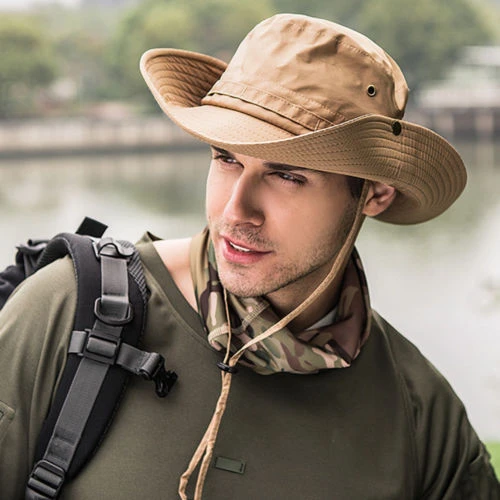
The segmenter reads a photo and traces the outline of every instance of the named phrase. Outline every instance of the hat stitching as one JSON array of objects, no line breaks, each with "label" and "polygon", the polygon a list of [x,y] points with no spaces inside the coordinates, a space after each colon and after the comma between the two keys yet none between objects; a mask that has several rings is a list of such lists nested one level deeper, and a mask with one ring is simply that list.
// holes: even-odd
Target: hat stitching
[{"label": "hat stitching", "polygon": [[[199,105],[198,99],[197,100],[191,96],[196,93],[195,89],[199,90],[203,87],[198,87],[194,85],[179,84],[177,80],[170,80],[167,78],[159,78],[157,81],[159,90],[161,95],[164,96],[168,95],[169,99],[170,100],[174,101],[173,96],[180,98],[179,102],[182,103],[188,97],[190,101],[194,106]],[[161,91],[165,88],[169,88],[168,92],[162,93]],[[195,91],[193,92],[189,92],[189,89]],[[171,82],[173,83],[166,83]]]},{"label": "hat stitching", "polygon": [[[161,73],[168,73],[169,76],[157,77],[158,79],[170,77],[170,80],[175,81],[181,80],[178,78],[172,78],[171,75],[183,74],[189,79],[190,83],[194,84],[200,82],[200,85],[196,86],[204,91],[207,85],[211,85],[215,78],[202,77],[206,74],[203,66],[203,73],[198,77],[193,77],[192,69],[200,69],[200,67],[196,65],[189,65],[190,67],[186,69],[185,67],[175,63],[176,62],[165,62],[159,61],[152,64],[150,70],[156,74]],[[218,76],[214,71],[213,75]],[[160,66],[161,70],[158,70],[158,66]]]},{"label": "hat stitching", "polygon": [[[418,149],[420,150],[424,157],[421,161],[425,161],[428,159],[434,163],[434,159],[440,158],[441,162],[445,162],[449,164],[453,163],[448,156],[444,156],[440,150],[435,146],[427,141],[419,140],[418,136],[411,137],[408,133],[407,135],[406,148],[410,151],[406,152],[402,152],[405,156],[409,156],[413,160],[412,149],[413,149],[411,145],[407,145],[410,141],[420,146]],[[421,168],[414,168],[414,175],[422,183],[424,183],[428,186],[434,200],[439,199],[439,188],[436,183],[431,184],[426,180],[425,169]],[[440,180],[442,186],[448,186],[455,183],[456,178],[451,176],[451,171],[445,168],[434,168],[434,173]],[[448,198],[452,191],[451,189],[446,197]]]},{"label": "hat stitching", "polygon": [[[286,94],[293,95],[299,95],[301,99],[324,110],[326,112],[331,113],[332,111],[330,108],[315,100],[308,97],[303,94],[293,91],[275,82],[270,82],[266,82]],[[318,119],[326,122],[332,124],[330,125],[335,125],[335,122],[322,117],[316,113],[304,108],[292,101],[288,101],[286,98],[272,94],[264,90],[261,92],[267,93],[273,97],[277,97],[294,106],[299,108],[304,111],[308,113],[318,117]],[[261,91],[259,87],[255,87],[249,83],[245,85],[255,88],[256,90]],[[345,116],[341,113],[334,113],[339,115],[345,121]]]},{"label": "hat stitching", "polygon": [[157,62],[167,66],[171,63],[179,65],[178,69],[187,65],[193,68],[200,68],[213,74],[219,76],[227,67],[226,63],[218,59],[206,55],[179,49],[150,49],[141,57],[141,66],[148,70]]},{"label": "hat stitching", "polygon": [[[233,98],[243,100],[250,103],[277,114],[310,130],[315,130],[319,129],[322,122],[328,126],[334,125],[334,122],[322,117],[311,111],[285,98],[249,84],[244,84],[237,82],[227,80],[223,82],[219,80],[207,95],[209,97],[215,94],[224,95]],[[278,106],[272,107],[261,103],[255,100],[253,96],[249,94],[248,89],[266,95],[284,103],[289,107],[297,110],[301,113],[315,118],[315,125],[313,126],[305,121],[300,119],[301,114],[292,117],[281,112]],[[238,95],[229,91],[219,90],[219,87],[225,87],[226,83],[242,89],[242,93]],[[339,112],[338,115],[345,119]],[[307,101],[314,102],[312,99]]]},{"label": "hat stitching", "polygon": [[394,90],[391,94],[393,98],[392,100],[392,104],[398,114],[397,118],[402,118],[404,112],[404,108],[400,109],[395,98],[396,94],[406,85],[406,81],[400,81],[399,84],[397,79],[392,77],[386,66],[383,62],[378,60],[370,53],[364,50],[349,43],[346,43],[345,38],[336,41],[338,45],[342,45],[348,48],[357,53],[365,56],[373,62],[375,66],[382,68],[383,71],[386,77],[387,76],[393,81],[394,85]]},{"label": "hat stitching", "polygon": [[147,70],[153,73],[158,72],[168,72],[172,74],[179,73],[190,76],[193,76],[193,70],[203,70],[197,74],[196,81],[202,81],[211,84],[215,80],[208,75],[212,75],[218,78],[221,73],[208,66],[200,61],[192,61],[188,59],[185,65],[183,60],[175,56],[167,56],[167,58],[160,56],[155,56],[149,63],[147,66]]},{"label": "hat stitching", "polygon": [[[199,81],[191,78],[181,81],[178,79],[173,79],[167,75],[163,76],[157,76],[155,79],[157,87],[164,99],[168,95],[171,99],[173,95],[181,98],[180,102],[187,98],[193,106],[199,105],[201,97],[204,93],[207,85],[200,85]],[[189,73],[185,73],[189,77]],[[164,89],[168,89],[165,92]]]},{"label": "hat stitching", "polygon": [[[337,44],[346,47],[359,54],[367,57],[373,62],[375,66],[383,68],[384,73],[388,76],[390,76],[385,65],[380,61],[375,58],[372,54],[366,51],[359,47],[353,45],[345,41],[345,38],[338,40]],[[391,78],[391,80],[395,80]]]}]

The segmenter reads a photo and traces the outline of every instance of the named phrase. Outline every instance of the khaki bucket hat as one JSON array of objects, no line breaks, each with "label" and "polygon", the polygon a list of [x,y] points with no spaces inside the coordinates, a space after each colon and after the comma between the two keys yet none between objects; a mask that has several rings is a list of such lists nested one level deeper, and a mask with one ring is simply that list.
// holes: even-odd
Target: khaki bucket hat
[{"label": "khaki bucket hat", "polygon": [[377,218],[395,224],[412,224],[429,220],[446,210],[457,198],[465,187],[466,171],[459,154],[445,139],[427,128],[402,120],[408,96],[408,87],[400,68],[386,52],[365,36],[333,22],[294,14],[279,14],[261,22],[244,38],[229,64],[207,55],[176,49],[152,49],[143,54],[140,64],[142,75],[161,108],[174,122],[201,141],[234,152],[270,161],[378,181],[394,186],[398,192],[395,202]]}]

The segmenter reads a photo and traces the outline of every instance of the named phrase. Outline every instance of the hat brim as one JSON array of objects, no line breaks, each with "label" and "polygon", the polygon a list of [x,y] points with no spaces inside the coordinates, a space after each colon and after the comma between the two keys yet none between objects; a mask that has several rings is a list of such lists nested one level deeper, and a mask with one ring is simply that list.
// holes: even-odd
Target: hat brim
[{"label": "hat brim", "polygon": [[142,56],[140,66],[143,77],[161,108],[176,124],[201,141],[234,152],[266,160],[377,181],[396,187],[398,193],[394,202],[377,219],[396,224],[415,224],[434,218],[446,210],[459,196],[466,184],[466,170],[458,153],[445,139],[427,128],[406,121],[373,114],[363,116],[326,128],[297,136],[269,123],[237,110],[209,105],[202,105],[201,101],[226,68],[225,62],[206,55],[175,49],[151,49]]}]

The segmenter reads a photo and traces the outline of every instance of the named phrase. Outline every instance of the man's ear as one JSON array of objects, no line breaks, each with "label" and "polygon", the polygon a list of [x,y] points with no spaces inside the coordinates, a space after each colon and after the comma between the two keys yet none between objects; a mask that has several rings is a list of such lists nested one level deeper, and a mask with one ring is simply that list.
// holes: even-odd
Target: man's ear
[{"label": "man's ear", "polygon": [[363,212],[366,216],[374,217],[380,214],[388,208],[395,198],[397,193],[394,187],[375,181],[366,181],[370,183],[366,200]]}]

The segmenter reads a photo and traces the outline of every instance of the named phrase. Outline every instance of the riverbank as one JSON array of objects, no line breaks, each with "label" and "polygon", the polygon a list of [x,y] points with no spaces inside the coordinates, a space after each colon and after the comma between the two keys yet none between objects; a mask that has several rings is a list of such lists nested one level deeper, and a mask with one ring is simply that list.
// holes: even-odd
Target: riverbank
[{"label": "riverbank", "polygon": [[195,148],[201,144],[161,115],[157,116],[133,117],[121,119],[91,118],[83,117],[61,118],[0,122],[0,159],[16,158],[115,154],[142,153],[152,153],[167,150],[187,151]]},{"label": "riverbank", "polygon": [[[165,151],[187,151],[199,147],[200,143],[171,122],[162,114],[148,116],[132,116],[117,118],[74,117],[0,122],[0,159],[17,158],[117,154],[140,153],[151,153]],[[500,136],[500,110],[494,109],[414,109],[407,112],[406,119],[430,128],[453,142],[457,140],[480,140],[493,141]]]}]

